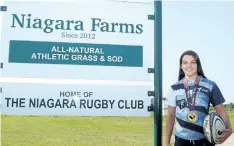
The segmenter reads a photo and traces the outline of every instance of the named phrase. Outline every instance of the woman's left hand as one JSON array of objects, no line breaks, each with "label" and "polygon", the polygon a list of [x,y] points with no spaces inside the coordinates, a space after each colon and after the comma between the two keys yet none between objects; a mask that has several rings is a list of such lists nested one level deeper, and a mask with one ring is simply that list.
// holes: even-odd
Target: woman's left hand
[{"label": "woman's left hand", "polygon": [[223,132],[222,135],[221,135],[217,137],[216,138],[215,140],[216,144],[222,144],[225,140],[226,142],[226,140],[232,133],[232,129],[225,129],[221,132]]}]

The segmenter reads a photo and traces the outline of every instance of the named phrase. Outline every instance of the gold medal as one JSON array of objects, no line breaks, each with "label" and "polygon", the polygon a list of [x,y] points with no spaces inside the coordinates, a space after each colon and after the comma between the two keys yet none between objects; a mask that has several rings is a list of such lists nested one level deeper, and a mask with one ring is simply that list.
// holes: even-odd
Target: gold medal
[{"label": "gold medal", "polygon": [[187,118],[189,122],[194,123],[198,120],[198,115],[196,111],[191,111],[187,114]]}]

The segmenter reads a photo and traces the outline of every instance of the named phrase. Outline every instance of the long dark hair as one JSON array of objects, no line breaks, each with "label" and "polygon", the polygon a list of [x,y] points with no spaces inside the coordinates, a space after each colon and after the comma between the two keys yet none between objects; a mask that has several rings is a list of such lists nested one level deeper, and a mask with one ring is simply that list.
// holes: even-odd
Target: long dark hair
[{"label": "long dark hair", "polygon": [[194,57],[196,61],[197,67],[197,71],[198,75],[204,77],[202,78],[206,78],[203,71],[200,59],[199,58],[199,57],[196,52],[192,51],[193,50],[190,50],[186,51],[181,55],[180,60],[180,64],[179,75],[178,80],[180,80],[184,78],[185,77],[185,73],[183,71],[181,67],[182,63],[182,58],[186,55],[190,55]]}]

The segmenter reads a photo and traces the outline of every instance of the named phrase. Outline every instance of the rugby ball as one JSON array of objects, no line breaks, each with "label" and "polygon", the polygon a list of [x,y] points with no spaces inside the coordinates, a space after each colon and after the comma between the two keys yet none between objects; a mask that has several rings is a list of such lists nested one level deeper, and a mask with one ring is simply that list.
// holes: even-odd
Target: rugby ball
[{"label": "rugby ball", "polygon": [[206,138],[210,143],[215,144],[216,144],[215,139],[218,136],[222,135],[222,132],[225,128],[226,127],[224,119],[217,113],[213,112],[211,113],[210,113],[205,117],[203,125],[204,134]]}]

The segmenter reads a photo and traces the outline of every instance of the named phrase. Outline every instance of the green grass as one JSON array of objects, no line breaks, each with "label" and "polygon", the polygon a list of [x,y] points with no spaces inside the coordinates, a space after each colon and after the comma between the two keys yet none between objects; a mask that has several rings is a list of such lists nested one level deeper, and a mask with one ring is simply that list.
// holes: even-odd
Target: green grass
[{"label": "green grass", "polygon": [[[2,145],[7,146],[153,146],[153,117],[53,117],[45,116],[41,117],[27,116],[2,116]],[[230,115],[231,119],[232,126],[234,127],[234,114]],[[165,123],[163,129],[165,135]],[[164,124],[166,119],[163,118]]]},{"label": "green grass", "polygon": [[[234,113],[231,114],[227,116],[229,116],[231,125],[232,125],[232,129],[234,130]],[[234,131],[233,130],[233,132],[234,132]]]},{"label": "green grass", "polygon": [[5,146],[9,145],[36,146],[49,146],[53,145],[60,146],[99,146],[133,146],[152,145],[153,131],[153,123],[152,118],[147,117],[145,118],[113,117],[33,117],[11,116],[2,116],[2,144]]}]

